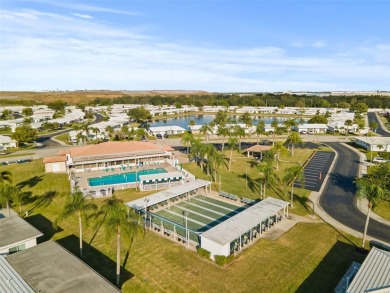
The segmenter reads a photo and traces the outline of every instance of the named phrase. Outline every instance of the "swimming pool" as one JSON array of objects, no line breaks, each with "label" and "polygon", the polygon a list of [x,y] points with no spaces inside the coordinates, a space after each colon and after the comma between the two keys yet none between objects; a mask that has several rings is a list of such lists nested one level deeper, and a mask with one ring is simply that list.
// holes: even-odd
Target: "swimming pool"
[{"label": "swimming pool", "polygon": [[112,175],[100,177],[92,178],[88,179],[89,185],[92,186],[99,186],[116,184],[120,184],[131,183],[139,181],[139,176],[144,175],[167,173],[168,171],[162,168],[155,168],[157,169],[141,170],[137,172],[132,172]]}]

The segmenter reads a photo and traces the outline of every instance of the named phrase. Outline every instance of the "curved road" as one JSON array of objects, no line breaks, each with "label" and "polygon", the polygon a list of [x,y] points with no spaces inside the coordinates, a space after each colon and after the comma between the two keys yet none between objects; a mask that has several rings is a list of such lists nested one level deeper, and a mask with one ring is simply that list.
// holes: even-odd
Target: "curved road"
[{"label": "curved road", "polygon": [[382,136],[388,137],[390,136],[390,132],[385,130],[382,126],[382,125],[378,119],[377,115],[373,112],[368,112],[367,115],[369,123],[370,125],[372,122],[376,122],[378,126],[376,130],[376,133]]},{"label": "curved road", "polygon": [[[36,142],[41,144],[42,145],[39,147],[37,148],[54,147],[62,146],[63,145],[51,139],[54,137],[70,131],[72,130],[66,129],[68,130],[64,130],[49,134],[45,135],[43,135],[37,138]],[[103,121],[103,116],[99,114],[96,113],[94,114],[95,118],[93,125],[100,122]]]},{"label": "curved road", "polygon": [[[326,213],[341,223],[359,232],[363,232],[366,219],[366,215],[364,214],[357,208],[355,194],[356,187],[353,182],[358,175],[359,166],[360,162],[360,158],[358,154],[350,150],[342,144],[337,142],[326,143],[338,153],[338,158],[320,199],[320,204]],[[367,234],[370,236],[385,242],[390,243],[390,227],[371,218],[369,224]]]}]

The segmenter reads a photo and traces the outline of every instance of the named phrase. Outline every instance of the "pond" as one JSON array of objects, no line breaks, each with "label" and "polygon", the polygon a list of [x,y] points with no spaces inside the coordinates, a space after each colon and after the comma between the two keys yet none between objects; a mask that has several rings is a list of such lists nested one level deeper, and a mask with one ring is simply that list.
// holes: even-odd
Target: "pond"
[{"label": "pond", "polygon": [[[165,126],[179,126],[185,129],[188,129],[188,126],[191,120],[194,120],[196,125],[201,125],[212,122],[215,116],[216,115],[204,115],[200,114],[198,115],[192,115],[170,118],[164,118],[156,119],[151,123],[149,123],[150,127]],[[271,124],[271,123],[275,117],[262,117],[266,124]],[[276,117],[281,125],[284,121],[289,118],[283,117]],[[260,119],[255,119],[259,116],[252,116],[253,120],[253,125],[257,125]],[[238,115],[229,115],[238,121],[240,116]]]}]

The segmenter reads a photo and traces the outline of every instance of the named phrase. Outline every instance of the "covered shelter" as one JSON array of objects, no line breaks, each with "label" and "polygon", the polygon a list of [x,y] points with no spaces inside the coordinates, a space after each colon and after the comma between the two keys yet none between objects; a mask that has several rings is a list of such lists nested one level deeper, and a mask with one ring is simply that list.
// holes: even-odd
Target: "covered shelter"
[{"label": "covered shelter", "polygon": [[260,153],[260,161],[262,158],[262,154],[264,151],[268,151],[273,148],[271,147],[273,146],[259,145],[255,145],[253,146],[248,148],[243,151],[247,153],[247,157],[250,157],[250,155],[254,156],[255,153]]},{"label": "covered shelter", "polygon": [[254,240],[267,228],[276,223],[288,214],[288,202],[270,197],[267,198],[232,217],[224,221],[205,232],[200,235],[201,241],[201,247],[209,251],[210,251],[212,259],[216,255],[221,255],[228,256],[236,251],[242,250],[245,245]]},{"label": "covered shelter", "polygon": [[162,203],[165,204],[171,200],[183,195],[189,197],[191,193],[195,192],[199,189],[204,188],[205,194],[209,194],[211,191],[211,182],[205,180],[197,179],[192,181],[191,181],[186,184],[177,186],[170,189],[161,191],[145,197],[126,203],[127,206],[132,208],[136,210],[144,210],[148,208]]},{"label": "covered shelter", "polygon": [[184,183],[184,177],[182,173],[180,172],[167,172],[169,173],[164,173],[144,175],[140,175],[139,177],[140,181],[139,183],[139,187],[141,191],[157,189],[161,189],[173,187]]}]

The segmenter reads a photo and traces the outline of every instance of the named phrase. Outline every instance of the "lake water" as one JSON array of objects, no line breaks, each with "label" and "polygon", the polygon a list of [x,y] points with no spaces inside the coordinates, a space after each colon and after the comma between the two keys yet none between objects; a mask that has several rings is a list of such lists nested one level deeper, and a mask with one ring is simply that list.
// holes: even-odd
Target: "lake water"
[{"label": "lake water", "polygon": [[[179,126],[185,129],[188,129],[188,126],[191,120],[194,120],[196,125],[201,125],[212,122],[214,119],[215,115],[191,115],[187,116],[176,117],[174,118],[156,119],[153,123],[149,123],[151,127],[164,126]],[[262,117],[266,124],[271,124],[274,118],[275,117]],[[276,117],[280,124],[288,118],[282,117]],[[257,125],[260,119],[253,119],[253,125]],[[231,115],[230,117],[234,118],[238,121],[240,116],[236,115]]]}]

